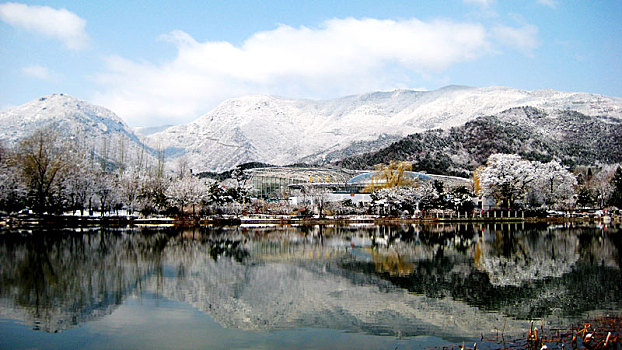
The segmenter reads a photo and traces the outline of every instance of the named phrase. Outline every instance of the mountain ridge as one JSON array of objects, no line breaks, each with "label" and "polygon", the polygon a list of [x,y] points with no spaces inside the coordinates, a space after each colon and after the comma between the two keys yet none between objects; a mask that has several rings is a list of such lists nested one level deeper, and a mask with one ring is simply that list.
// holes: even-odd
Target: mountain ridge
[{"label": "mountain ridge", "polygon": [[445,129],[462,125],[480,116],[499,113],[510,108],[530,106],[548,111],[561,110],[574,110],[589,116],[606,116],[614,118],[613,123],[622,117],[622,99],[593,94],[550,90],[537,90],[531,91],[500,87],[475,88],[460,86],[450,86],[436,90],[430,91],[400,90],[352,95],[330,100],[298,100],[279,97],[259,95],[228,99],[208,113],[188,124],[172,127],[161,132],[147,136],[146,141],[152,145],[158,144],[174,157],[186,153],[192,154],[193,160],[191,166],[198,170],[224,171],[241,163],[254,161],[282,165],[300,162],[324,164],[336,161],[339,157],[360,154],[372,148],[385,147],[407,135],[436,128]]},{"label": "mountain ridge", "polygon": [[[146,150],[153,157],[158,149],[164,152],[169,168],[174,168],[178,157],[185,156],[191,169],[197,172],[210,171],[226,171],[242,163],[257,162],[281,165],[304,163],[323,165],[338,162],[342,159],[380,150],[410,135],[436,129],[445,130],[462,126],[481,117],[503,114],[503,122],[529,125],[525,132],[535,133],[550,132],[545,123],[518,113],[509,113],[512,109],[535,108],[539,117],[555,125],[563,111],[575,111],[586,117],[581,120],[588,124],[594,120],[603,125],[620,125],[622,121],[622,98],[578,92],[565,92],[548,89],[531,91],[502,87],[472,87],[451,85],[434,91],[404,90],[380,91],[325,100],[295,99],[274,96],[258,95],[227,99],[211,111],[188,124],[176,125],[154,133],[158,128],[130,128],[110,110],[63,94],[49,95],[0,113],[0,139],[12,142],[24,137],[42,125],[52,123],[60,130],[73,137],[83,134],[92,149],[102,148],[105,138],[114,139],[120,144],[124,142],[137,152]],[[140,136],[140,130],[147,130]]]},{"label": "mountain ridge", "polygon": [[386,147],[373,152],[342,159],[335,164],[352,169],[365,169],[379,163],[386,163],[395,160],[412,162],[414,170],[446,175],[469,176],[472,171],[485,163],[489,155],[496,153],[516,153],[527,159],[547,162],[554,159],[568,166],[618,163],[622,161],[622,120],[609,117],[591,117],[575,111],[546,111],[531,107],[515,107],[494,115],[482,116],[457,127],[453,127],[448,130],[436,129],[410,135]]}]

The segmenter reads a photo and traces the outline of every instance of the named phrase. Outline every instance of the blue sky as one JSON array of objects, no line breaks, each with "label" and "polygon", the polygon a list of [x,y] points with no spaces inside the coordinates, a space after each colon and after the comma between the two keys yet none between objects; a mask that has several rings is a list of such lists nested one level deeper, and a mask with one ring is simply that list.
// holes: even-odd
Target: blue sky
[{"label": "blue sky", "polygon": [[495,0],[399,1],[100,1],[54,1],[0,2],[0,108],[5,109],[53,93],[64,93],[107,107],[133,126],[185,123],[195,119],[228,98],[246,95],[266,94],[295,98],[329,98],[365,92],[403,88],[432,90],[451,84],[478,86],[500,85],[529,90],[544,89],[591,92],[611,96],[622,96],[622,1]]}]

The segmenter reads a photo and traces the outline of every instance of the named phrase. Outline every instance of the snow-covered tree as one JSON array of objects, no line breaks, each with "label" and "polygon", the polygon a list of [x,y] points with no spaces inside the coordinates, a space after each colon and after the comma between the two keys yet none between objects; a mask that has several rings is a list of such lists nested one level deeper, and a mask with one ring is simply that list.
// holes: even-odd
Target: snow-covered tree
[{"label": "snow-covered tree", "polygon": [[367,206],[364,206],[361,204],[358,205],[348,198],[343,200],[331,203],[331,209],[335,215],[361,215],[366,213],[368,209]]},{"label": "snow-covered tree", "polygon": [[555,161],[545,163],[533,162],[536,173],[536,179],[533,184],[533,189],[540,201],[550,207],[568,208],[574,205],[574,199],[575,189],[577,182],[576,176]]},{"label": "snow-covered tree", "polygon": [[252,185],[249,182],[250,178],[249,174],[245,172],[242,168],[238,166],[232,172],[231,177],[236,183],[236,187],[239,193],[243,196],[244,200],[242,201],[246,202],[252,189]]},{"label": "snow-covered tree", "polygon": [[0,210],[12,211],[21,209],[27,192],[27,189],[20,175],[20,171],[17,167],[14,161],[14,156],[11,151],[0,144]]},{"label": "snow-covered tree", "polygon": [[574,171],[578,174],[578,181],[579,183],[577,205],[584,207],[595,207],[602,208],[610,203],[614,188],[612,181],[619,165],[614,164],[612,165],[604,165],[600,167],[580,167]]},{"label": "snow-covered tree", "polygon": [[418,187],[404,186],[385,188],[374,191],[371,195],[372,201],[372,206],[379,207],[387,207],[394,215],[402,213],[404,211],[408,211],[412,214],[417,207],[418,203],[422,197],[427,195],[427,189],[422,188],[425,184],[425,183]]},{"label": "snow-covered tree", "polygon": [[112,175],[103,172],[99,174],[96,182],[93,184],[95,196],[96,196],[100,206],[100,210],[102,217],[106,211],[110,211],[118,200],[118,192],[116,189],[117,187],[114,180]]},{"label": "snow-covered tree", "polygon": [[166,195],[166,191],[169,185],[169,180],[157,175],[148,174],[142,179],[138,197],[139,211],[146,215],[152,213],[165,211],[169,206],[168,199]]},{"label": "snow-covered tree", "polygon": [[441,203],[442,188],[436,183],[431,181],[425,181],[415,188],[414,191],[416,197],[419,203],[419,210],[429,210],[435,208],[440,208],[439,204]]},{"label": "snow-covered tree", "polygon": [[179,205],[182,215],[184,212],[184,206],[191,204],[193,207],[193,216],[195,213],[195,206],[200,202],[207,191],[207,188],[205,184],[202,180],[192,176],[186,176],[184,177],[179,177],[171,182],[166,191],[166,195],[175,203]]},{"label": "snow-covered tree", "polygon": [[491,196],[501,203],[509,209],[514,208],[516,201],[523,199],[529,190],[531,185],[536,179],[536,175],[535,168],[532,162],[522,159],[520,156],[511,154],[493,154],[488,159],[487,166],[481,171],[479,181],[481,189],[481,193],[485,196]]},{"label": "snow-covered tree", "polygon": [[117,190],[119,195],[119,199],[130,215],[133,215],[138,203],[143,180],[146,174],[135,167],[131,167],[120,173],[117,184],[118,186]]},{"label": "snow-covered tree", "polygon": [[227,194],[225,190],[218,182],[214,181],[207,185],[207,192],[204,198],[205,204],[212,207],[217,206],[222,206],[228,203],[233,201],[233,198]]},{"label": "snow-covered tree", "polygon": [[78,209],[82,216],[85,208],[90,207],[94,195],[95,185],[99,178],[98,174],[99,172],[98,167],[93,160],[89,151],[78,142],[75,142],[70,145],[68,161],[71,164],[63,170],[62,176],[64,195],[68,204],[68,208],[75,212]]},{"label": "snow-covered tree", "polygon": [[468,188],[464,186],[459,186],[444,194],[445,200],[450,208],[455,210],[458,212],[469,211],[473,211],[474,207],[472,195]]},{"label": "snow-covered tree", "polygon": [[491,196],[509,208],[513,208],[517,201],[525,199],[529,193],[529,204],[533,206],[540,206],[545,205],[550,208],[568,208],[574,206],[577,177],[571,173],[556,161],[545,163],[524,160],[519,155],[493,154],[488,160],[487,166],[480,173],[479,181],[481,189],[480,193],[485,196]]},{"label": "snow-covered tree", "polygon": [[609,202],[614,189],[612,181],[616,173],[617,165],[606,165],[601,168],[596,174],[594,174],[590,182],[590,189],[594,195],[598,208],[602,208],[606,206]]}]

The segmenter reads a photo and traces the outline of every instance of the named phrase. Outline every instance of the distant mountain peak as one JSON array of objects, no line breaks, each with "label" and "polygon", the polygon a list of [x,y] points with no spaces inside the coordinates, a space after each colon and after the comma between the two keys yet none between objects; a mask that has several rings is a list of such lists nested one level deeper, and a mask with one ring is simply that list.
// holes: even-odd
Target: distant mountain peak
[{"label": "distant mountain peak", "polygon": [[125,122],[114,113],[108,109],[100,106],[94,105],[88,102],[63,93],[57,93],[44,96],[19,106],[14,107],[0,113],[0,122],[6,122],[13,117],[19,116],[23,116],[32,121],[39,119],[43,123],[56,119],[60,120],[68,118],[80,118],[91,119],[99,121],[109,120],[115,123],[119,123],[126,127]]},{"label": "distant mountain peak", "polygon": [[[98,153],[105,143],[109,149],[120,147],[118,143],[124,143],[123,150],[136,154],[135,150],[147,148],[129,128],[122,119],[108,109],[65,94],[61,93],[41,97],[19,106],[14,107],[0,113],[0,140],[9,143],[14,143],[30,135],[37,129],[51,126],[63,136],[69,138],[77,137]],[[116,143],[113,148],[112,143]]]}]

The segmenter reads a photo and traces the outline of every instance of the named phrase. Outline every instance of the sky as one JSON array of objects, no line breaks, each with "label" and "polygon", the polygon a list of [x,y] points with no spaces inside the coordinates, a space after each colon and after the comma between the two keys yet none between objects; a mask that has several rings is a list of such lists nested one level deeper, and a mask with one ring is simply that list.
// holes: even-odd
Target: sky
[{"label": "sky", "polygon": [[486,86],[506,86],[525,90],[546,89],[587,92],[622,97],[622,1],[500,0],[392,1],[363,0],[355,1],[316,0],[246,1],[71,0],[51,1],[0,2],[0,109],[4,110],[53,93],[64,93],[110,109],[132,126],[152,126],[188,123],[206,113],[228,98],[259,94],[295,98],[324,99],[369,92],[402,89],[433,90],[449,85]]}]

